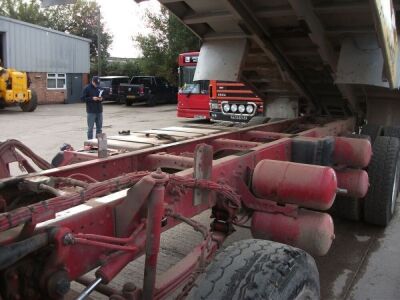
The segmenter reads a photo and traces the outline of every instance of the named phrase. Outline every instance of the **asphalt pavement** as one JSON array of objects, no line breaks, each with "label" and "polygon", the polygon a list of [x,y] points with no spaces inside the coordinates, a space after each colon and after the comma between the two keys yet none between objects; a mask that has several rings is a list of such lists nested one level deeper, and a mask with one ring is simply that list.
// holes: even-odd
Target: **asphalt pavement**
[{"label": "asphalt pavement", "polygon": [[[316,259],[320,274],[321,284],[321,299],[374,299],[385,300],[400,299],[400,218],[397,212],[390,225],[385,229],[367,225],[361,222],[352,222],[335,219],[335,238],[332,247],[327,255]],[[21,141],[49,162],[63,143],[69,143],[76,148],[81,148],[86,137],[86,116],[84,104],[70,104],[68,105],[42,105],[33,113],[22,113],[19,108],[8,108],[0,111],[0,142],[9,139],[17,139]],[[196,124],[197,121],[176,118],[176,112],[175,105],[164,105],[153,107],[149,107],[139,104],[129,107],[112,103],[104,103],[104,123],[103,130],[108,135],[115,135],[122,130],[129,130],[133,131],[160,128],[170,126],[183,126],[187,124]],[[191,233],[189,238],[182,238],[182,234],[188,233],[188,228],[180,227],[163,236],[163,252],[161,262],[161,269],[165,269],[183,256],[197,240],[197,236]],[[133,278],[140,281],[142,264],[138,261],[128,267],[116,282],[116,286],[122,285],[124,281]],[[225,246],[236,240],[252,238],[247,230],[240,229],[229,238]],[[209,212],[205,212],[200,218],[204,222],[209,222]],[[81,288],[74,284],[74,289],[77,293]],[[135,270],[139,270],[139,274],[133,275]],[[101,298],[95,294],[92,298]]]}]

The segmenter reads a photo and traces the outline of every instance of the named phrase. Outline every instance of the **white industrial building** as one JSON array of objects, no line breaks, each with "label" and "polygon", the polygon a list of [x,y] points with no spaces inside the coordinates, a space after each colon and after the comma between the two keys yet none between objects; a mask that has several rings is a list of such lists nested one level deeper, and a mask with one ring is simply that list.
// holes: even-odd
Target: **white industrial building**
[{"label": "white industrial building", "polygon": [[31,87],[38,95],[39,103],[71,103],[79,101],[82,87],[88,80],[88,75],[90,68],[90,56],[89,52],[90,40],[39,26],[5,17],[0,16],[0,58],[5,67],[27,72],[31,81]]}]

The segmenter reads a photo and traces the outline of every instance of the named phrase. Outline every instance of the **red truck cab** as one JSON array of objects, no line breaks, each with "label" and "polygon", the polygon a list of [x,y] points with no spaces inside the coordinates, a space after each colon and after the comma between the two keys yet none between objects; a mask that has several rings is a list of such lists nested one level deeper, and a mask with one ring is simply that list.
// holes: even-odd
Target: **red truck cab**
[{"label": "red truck cab", "polygon": [[180,54],[178,59],[179,71],[179,84],[178,95],[177,116],[179,117],[201,119],[210,119],[209,110],[209,81],[205,80],[197,81],[193,81],[195,71],[199,54],[199,52],[189,52]]}]

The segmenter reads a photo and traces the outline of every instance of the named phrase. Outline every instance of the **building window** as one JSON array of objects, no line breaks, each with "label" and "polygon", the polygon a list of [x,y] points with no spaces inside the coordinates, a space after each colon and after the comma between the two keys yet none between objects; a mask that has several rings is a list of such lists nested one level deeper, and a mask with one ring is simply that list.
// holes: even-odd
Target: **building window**
[{"label": "building window", "polygon": [[47,88],[50,89],[65,89],[66,87],[66,74],[64,73],[48,73],[47,76]]}]

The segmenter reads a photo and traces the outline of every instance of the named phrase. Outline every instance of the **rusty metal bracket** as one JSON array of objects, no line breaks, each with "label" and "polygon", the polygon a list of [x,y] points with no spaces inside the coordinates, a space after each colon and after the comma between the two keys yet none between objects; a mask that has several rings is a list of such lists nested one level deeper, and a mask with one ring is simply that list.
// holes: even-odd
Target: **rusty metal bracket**
[{"label": "rusty metal bracket", "polygon": [[245,183],[241,178],[236,176],[235,184],[238,194],[240,194],[244,206],[252,209],[256,211],[266,212],[271,213],[279,213],[290,217],[297,218],[298,212],[298,205],[289,204],[279,205],[277,202],[265,199],[261,199],[256,197],[251,193],[249,189]]},{"label": "rusty metal bracket", "polygon": [[[205,144],[201,144],[196,146],[195,152],[194,167],[194,178],[198,180],[199,179],[210,179],[212,173],[213,151],[213,147],[209,145]],[[193,205],[197,206],[207,201],[210,194],[208,190],[203,189],[195,188],[193,192]]]}]

